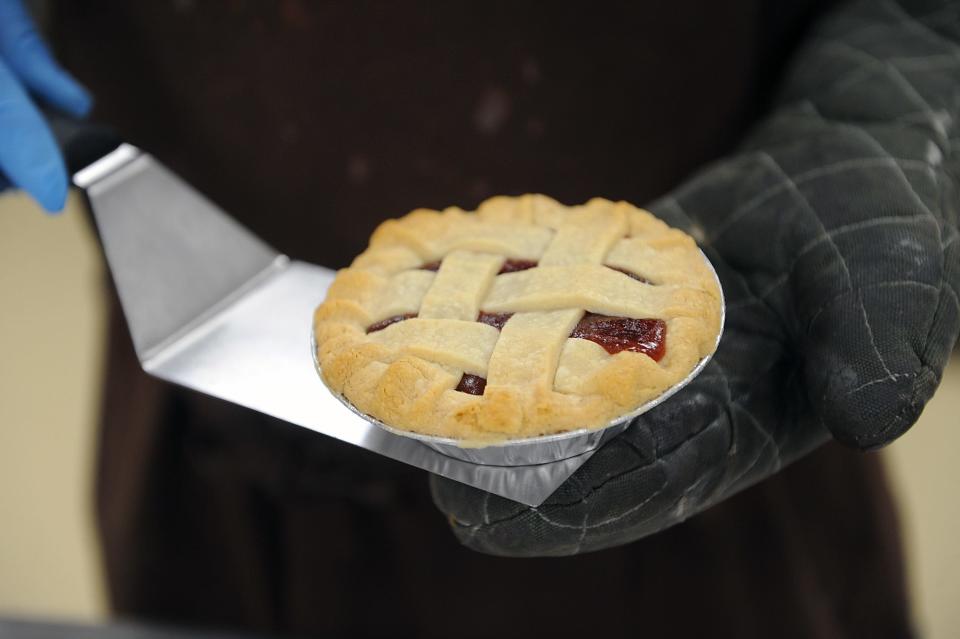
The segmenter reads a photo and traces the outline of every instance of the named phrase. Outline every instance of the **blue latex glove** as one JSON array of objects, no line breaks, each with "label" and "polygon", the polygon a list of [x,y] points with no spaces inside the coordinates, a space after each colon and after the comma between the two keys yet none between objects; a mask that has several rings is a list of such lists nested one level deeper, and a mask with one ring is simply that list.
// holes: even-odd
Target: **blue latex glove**
[{"label": "blue latex glove", "polygon": [[0,189],[10,183],[28,192],[46,211],[55,212],[63,209],[67,195],[68,179],[64,161],[49,129],[30,96],[34,95],[47,104],[74,117],[83,117],[89,112],[92,102],[89,93],[55,62],[20,0],[0,0],[0,173]]}]

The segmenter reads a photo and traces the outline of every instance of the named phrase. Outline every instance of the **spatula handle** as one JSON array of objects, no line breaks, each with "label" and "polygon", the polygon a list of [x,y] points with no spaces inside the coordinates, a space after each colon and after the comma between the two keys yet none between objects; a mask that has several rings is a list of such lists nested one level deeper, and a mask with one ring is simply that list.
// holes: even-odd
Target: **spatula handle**
[{"label": "spatula handle", "polygon": [[43,109],[43,113],[63,154],[69,174],[73,174],[103,157],[118,147],[122,141],[119,135],[111,128],[102,124],[78,120],[65,116],[50,109]]}]

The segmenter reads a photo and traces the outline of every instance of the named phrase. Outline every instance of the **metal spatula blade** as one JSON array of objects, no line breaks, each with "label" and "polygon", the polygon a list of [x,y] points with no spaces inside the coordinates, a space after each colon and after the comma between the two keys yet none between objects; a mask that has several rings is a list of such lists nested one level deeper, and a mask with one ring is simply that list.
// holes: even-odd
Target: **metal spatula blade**
[{"label": "metal spatula blade", "polygon": [[528,505],[538,506],[591,456],[592,452],[549,464],[506,467],[481,465],[450,458],[415,440],[390,433],[351,412],[326,389],[315,371],[310,344],[312,314],[335,276],[333,270],[289,259],[271,248],[149,155],[125,143],[75,174],[74,183],[85,191],[141,364],[151,375],[261,412],[363,448]]}]

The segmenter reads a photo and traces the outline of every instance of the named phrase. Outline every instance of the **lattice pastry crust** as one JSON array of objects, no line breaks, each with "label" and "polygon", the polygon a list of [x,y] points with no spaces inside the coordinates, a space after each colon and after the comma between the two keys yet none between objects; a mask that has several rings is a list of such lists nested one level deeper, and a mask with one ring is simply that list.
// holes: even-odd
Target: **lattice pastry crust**
[{"label": "lattice pastry crust", "polygon": [[[369,248],[338,274],[314,319],[318,358],[325,383],[362,411],[395,428],[472,441],[511,439],[600,426],[657,396],[686,376],[714,348],[720,325],[720,294],[712,273],[691,237],[628,203],[594,199],[581,206],[566,207],[543,195],[489,198],[475,213],[452,208],[443,211],[417,210],[399,219],[386,221],[373,232]],[[653,355],[624,349],[615,354],[591,340],[571,336],[587,313],[619,319],[654,320],[665,330],[662,350]]]}]

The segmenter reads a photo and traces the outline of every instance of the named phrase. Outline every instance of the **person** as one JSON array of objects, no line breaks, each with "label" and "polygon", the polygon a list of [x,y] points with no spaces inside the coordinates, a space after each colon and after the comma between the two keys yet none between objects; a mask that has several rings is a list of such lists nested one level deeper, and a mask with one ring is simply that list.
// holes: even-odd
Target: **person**
[{"label": "person", "polygon": [[[843,4],[817,1],[582,5],[379,3],[125,3],[118,0],[77,0],[52,4],[50,33],[62,56],[98,97],[97,115],[148,149],[268,241],[298,258],[339,267],[360,251],[376,222],[420,206],[473,205],[490,194],[541,191],[571,204],[597,195],[640,203],[696,236],[717,267],[727,296],[727,329],[714,361],[694,383],[602,449],[540,508],[529,508],[433,477],[418,471],[245,410],[150,380],[140,370],[114,303],[99,460],[98,515],[112,603],[117,613],[174,622],[295,634],[380,636],[599,635],[902,637],[913,634],[895,512],[878,458],[858,452],[888,444],[912,425],[934,390],[960,328],[956,129],[960,72],[958,4],[880,0]],[[0,169],[50,209],[62,205],[60,163],[28,95],[79,116],[86,111],[82,90],[52,62],[12,0],[2,1]]]}]

